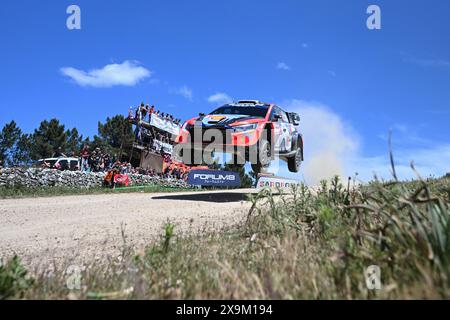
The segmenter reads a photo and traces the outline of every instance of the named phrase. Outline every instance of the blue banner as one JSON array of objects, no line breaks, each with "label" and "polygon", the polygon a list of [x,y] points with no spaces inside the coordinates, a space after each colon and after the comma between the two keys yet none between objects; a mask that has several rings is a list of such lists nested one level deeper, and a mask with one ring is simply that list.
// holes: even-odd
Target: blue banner
[{"label": "blue banner", "polygon": [[205,186],[228,187],[241,187],[241,182],[239,174],[235,172],[224,171],[210,170],[192,170],[188,176],[188,184],[198,186]]}]

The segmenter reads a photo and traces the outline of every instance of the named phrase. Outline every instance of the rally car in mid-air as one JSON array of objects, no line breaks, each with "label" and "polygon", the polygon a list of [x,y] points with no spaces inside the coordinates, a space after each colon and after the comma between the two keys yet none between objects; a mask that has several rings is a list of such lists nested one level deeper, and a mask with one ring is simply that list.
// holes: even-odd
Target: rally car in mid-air
[{"label": "rally car in mid-air", "polygon": [[289,171],[298,172],[300,165],[303,160],[303,138],[297,129],[300,119],[297,113],[286,112],[275,104],[262,103],[256,100],[242,100],[235,103],[230,103],[222,106],[208,114],[202,114],[185,122],[175,142],[177,149],[181,151],[183,162],[189,165],[196,165],[204,163],[202,156],[196,156],[199,152],[203,152],[207,146],[215,145],[223,147],[224,152],[233,154],[234,164],[241,165],[248,161],[251,163],[253,171],[257,173],[264,172],[276,156],[287,162]]}]

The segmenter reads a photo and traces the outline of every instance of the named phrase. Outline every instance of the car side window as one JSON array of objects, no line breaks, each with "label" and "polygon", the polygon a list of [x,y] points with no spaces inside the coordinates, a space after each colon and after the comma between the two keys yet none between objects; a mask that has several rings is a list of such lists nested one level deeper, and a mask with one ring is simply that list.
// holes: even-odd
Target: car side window
[{"label": "car side window", "polygon": [[277,107],[273,107],[272,112],[271,110],[270,120],[273,121],[275,120],[275,116],[277,115],[281,115],[279,113],[279,109]]},{"label": "car side window", "polygon": [[289,119],[286,113],[287,112],[285,112],[280,109],[279,110],[280,114],[282,118],[282,121],[286,123],[289,123]]},{"label": "car side window", "polygon": [[70,170],[75,170],[77,167],[78,163],[79,162],[75,160],[71,160],[70,163]]},{"label": "car side window", "polygon": [[287,123],[289,123],[289,119],[286,113],[279,108],[278,107],[274,107],[272,110],[271,115],[270,117],[273,122],[275,115],[277,115],[281,117],[281,121]]},{"label": "car side window", "polygon": [[69,168],[68,161],[69,160],[61,160],[59,163],[61,170],[67,170]]},{"label": "car side window", "polygon": [[273,121],[274,119],[274,117],[276,113],[275,112],[275,108],[272,108],[269,119],[271,120],[269,121]]}]

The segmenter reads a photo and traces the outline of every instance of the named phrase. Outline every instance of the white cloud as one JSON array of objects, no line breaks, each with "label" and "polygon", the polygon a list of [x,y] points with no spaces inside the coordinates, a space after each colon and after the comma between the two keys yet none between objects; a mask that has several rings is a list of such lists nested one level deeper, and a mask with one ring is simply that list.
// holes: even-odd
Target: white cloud
[{"label": "white cloud", "polygon": [[[410,166],[412,160],[416,169],[423,177],[434,176],[441,176],[450,171],[449,167],[450,159],[450,144],[447,142],[440,142],[427,138],[421,131],[429,131],[429,128],[425,125],[417,123],[413,126],[402,123],[397,123],[392,126],[391,131],[392,151],[397,175],[399,179],[412,179],[417,177]],[[380,136],[386,147],[386,152],[381,155],[373,157],[364,157],[354,160],[355,171],[362,173],[362,179],[366,181],[373,177],[374,173],[382,179],[392,179],[391,166],[388,151],[388,134],[384,134]]]},{"label": "white cloud", "polygon": [[[306,182],[311,185],[317,184],[320,180],[330,178],[336,175],[344,176],[348,170],[347,166],[350,160],[357,155],[359,144],[359,137],[350,125],[346,123],[335,113],[323,104],[294,99],[286,101],[281,104],[287,111],[296,112],[301,116],[300,130],[304,138],[304,151],[305,161],[301,170]],[[280,168],[285,167],[281,164]]]},{"label": "white cloud", "polygon": [[[438,177],[444,175],[450,171],[449,167],[450,159],[450,144],[440,144],[421,148],[395,149],[394,147],[393,154],[397,177],[401,180],[412,179],[418,178],[410,166],[412,160],[415,168],[421,176],[425,178],[431,176]],[[361,157],[353,159],[352,164],[353,171],[359,173],[359,178],[364,181],[368,181],[372,179],[374,175],[385,180],[393,179],[388,150],[386,154],[373,157]]]},{"label": "white cloud", "polygon": [[290,66],[289,66],[284,62],[278,62],[276,66],[277,69],[287,71],[291,70]]},{"label": "white cloud", "polygon": [[[284,163],[273,163],[271,170],[278,175],[301,180],[301,176],[310,185],[316,185],[321,179],[328,179],[335,175],[339,175],[344,179],[358,172],[358,179],[366,182],[372,180],[375,174],[380,178],[387,180],[392,179],[391,167],[390,163],[388,145],[386,141],[386,152],[380,155],[372,156],[363,156],[361,150],[360,136],[350,125],[328,107],[319,103],[293,99],[280,104],[288,111],[299,113],[301,118],[300,129],[304,138],[304,149],[305,161],[302,165],[300,173],[289,173]],[[414,160],[415,168],[423,177],[434,176],[441,176],[450,171],[449,165],[450,161],[450,143],[436,143],[424,139],[422,144],[414,143],[408,143],[402,135],[397,137],[394,131],[393,142],[393,153],[397,176],[401,180],[417,178],[409,163]],[[400,133],[409,134],[410,130],[404,125],[395,125],[396,132]],[[410,142],[416,142],[418,137],[412,136]]]},{"label": "white cloud", "polygon": [[333,70],[328,70],[328,74],[333,77],[336,77],[337,76],[336,72],[332,71]]},{"label": "white cloud", "polygon": [[61,73],[74,81],[81,86],[104,87],[109,87],[121,85],[124,86],[133,86],[142,80],[151,76],[152,72],[141,66],[136,62],[127,60],[120,64],[110,64],[106,65],[102,68],[85,71],[71,67],[64,67],[60,69]]},{"label": "white cloud", "polygon": [[450,68],[450,61],[445,60],[441,59],[430,59],[418,58],[410,57],[412,58],[407,58],[406,61],[424,67],[433,67]]},{"label": "white cloud", "polygon": [[207,100],[209,103],[218,104],[222,104],[231,103],[233,100],[228,94],[219,92],[208,97]]},{"label": "white cloud", "polygon": [[194,100],[193,99],[193,93],[192,89],[185,85],[183,85],[182,87],[175,89],[171,89],[170,91],[172,94],[176,94],[182,96],[186,99],[190,101]]}]

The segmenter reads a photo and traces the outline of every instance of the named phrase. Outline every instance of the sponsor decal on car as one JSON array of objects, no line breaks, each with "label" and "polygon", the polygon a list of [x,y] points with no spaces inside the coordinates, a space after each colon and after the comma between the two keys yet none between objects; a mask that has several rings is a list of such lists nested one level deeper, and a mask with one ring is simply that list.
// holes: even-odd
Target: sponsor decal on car
[{"label": "sponsor decal on car", "polygon": [[206,170],[194,170],[189,173],[188,180],[188,184],[198,186],[212,186],[235,187],[241,187],[241,182],[240,177],[238,173],[226,171]]},{"label": "sponsor decal on car", "polygon": [[212,116],[211,115],[210,120],[216,121],[220,121],[226,118],[226,116]]}]

